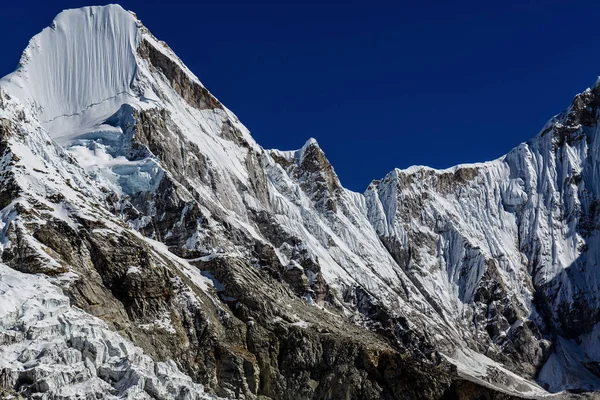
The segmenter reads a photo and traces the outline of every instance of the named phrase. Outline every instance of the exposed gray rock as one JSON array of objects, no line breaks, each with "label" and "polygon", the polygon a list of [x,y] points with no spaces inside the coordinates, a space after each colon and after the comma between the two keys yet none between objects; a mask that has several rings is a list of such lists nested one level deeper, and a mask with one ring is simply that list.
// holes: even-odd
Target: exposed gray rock
[{"label": "exposed gray rock", "polygon": [[[81,85],[81,99],[90,99],[80,114],[40,119],[54,108],[41,93],[24,94],[7,79],[0,81],[0,199],[2,263],[60,286],[74,308],[103,320],[113,337],[131,341],[157,364],[162,363],[186,374],[185,383],[172,398],[186,398],[192,381],[203,385],[202,392],[230,398],[315,399],[359,398],[408,399],[501,399],[547,395],[532,380],[537,377],[550,388],[596,389],[595,380],[569,382],[579,372],[598,377],[594,332],[600,313],[592,263],[596,260],[598,213],[596,134],[598,95],[596,88],[577,97],[566,114],[556,117],[545,132],[500,160],[442,171],[419,167],[394,172],[371,184],[363,196],[344,189],[321,148],[311,139],[299,151],[264,150],[254,142],[245,127],[195,78],[167,46],[157,41],[132,15],[114,5],[67,12],[87,20],[95,17],[129,33],[116,39],[133,61],[121,70],[133,71],[115,96],[95,102],[97,76]],[[57,382],[24,364],[0,370],[0,383],[10,389],[31,396],[58,396]],[[85,381],[98,378],[115,390],[115,382],[129,382],[131,370],[115,360],[89,369]],[[543,369],[549,365],[562,365],[556,349],[572,339],[589,352],[570,370]],[[98,352],[84,337],[66,344],[63,353],[88,359]],[[159,397],[170,381],[156,372],[141,388],[145,395]],[[42,86],[38,76],[29,76],[27,66],[44,55],[27,51],[18,74]],[[14,334],[0,336],[2,347],[24,341],[26,331],[14,329]],[[78,382],[77,375],[63,375],[65,386]],[[560,264],[574,255],[579,258],[568,267]],[[92,127],[81,125],[88,120],[101,121]],[[80,53],[95,48],[93,40]],[[17,98],[3,95],[9,89]]]}]

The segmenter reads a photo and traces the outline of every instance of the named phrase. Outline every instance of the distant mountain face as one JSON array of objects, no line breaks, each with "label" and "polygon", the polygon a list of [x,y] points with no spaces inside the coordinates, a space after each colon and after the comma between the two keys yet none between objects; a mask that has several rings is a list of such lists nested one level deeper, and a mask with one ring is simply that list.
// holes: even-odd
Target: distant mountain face
[{"label": "distant mountain face", "polygon": [[600,233],[600,137],[598,130],[599,85],[577,96],[567,110],[550,120],[539,134],[498,160],[441,170],[419,167],[393,171],[360,194],[345,189],[314,139],[295,151],[266,150],[259,146],[236,117],[210,93],[165,44],[157,40],[133,14],[113,5],[64,11],[28,44],[18,69],[0,82],[0,393],[42,398],[213,398],[334,399],[477,398],[496,399],[544,397],[567,389],[580,392],[600,390]]}]

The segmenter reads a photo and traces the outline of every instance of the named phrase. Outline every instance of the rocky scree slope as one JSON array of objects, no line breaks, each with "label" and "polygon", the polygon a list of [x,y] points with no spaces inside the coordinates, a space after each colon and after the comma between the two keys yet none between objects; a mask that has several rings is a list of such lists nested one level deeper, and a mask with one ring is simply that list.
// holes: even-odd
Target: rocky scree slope
[{"label": "rocky scree slope", "polygon": [[540,397],[565,389],[594,390],[598,388],[596,252],[596,88],[579,95],[567,111],[553,119],[537,137],[494,162],[438,171],[422,167],[394,171],[361,194],[344,189],[321,149],[312,138],[298,151],[263,150],[236,117],[212,95],[165,44],[157,40],[133,14],[115,5],[65,11],[30,42],[16,71],[0,80],[0,227],[0,296],[8,299],[21,289],[29,295],[2,310],[0,387],[38,398],[68,398],[94,392],[117,397],[202,398],[213,395],[232,398],[483,398]]}]

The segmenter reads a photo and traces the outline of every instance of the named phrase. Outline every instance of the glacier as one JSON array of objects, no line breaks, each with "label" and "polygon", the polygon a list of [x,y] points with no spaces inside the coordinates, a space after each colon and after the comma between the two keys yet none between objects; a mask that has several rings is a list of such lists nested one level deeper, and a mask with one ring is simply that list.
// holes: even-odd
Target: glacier
[{"label": "glacier", "polygon": [[[25,274],[0,264],[0,292],[3,302],[0,308],[0,318],[2,330],[0,342],[0,369],[9,370],[20,381],[33,383],[37,391],[54,393],[55,398],[88,398],[96,396],[109,399],[218,399],[205,393],[202,386],[192,382],[190,378],[181,372],[172,361],[165,363],[154,363],[143,351],[108,328],[104,322],[71,305],[68,297],[63,294],[60,288],[42,277]],[[8,382],[14,377],[2,376]]]},{"label": "glacier", "polygon": [[[418,166],[391,172],[359,194],[344,188],[316,140],[310,138],[299,150],[262,149],[237,117],[211,94],[165,43],[158,41],[134,14],[116,5],[66,10],[28,44],[16,71],[0,80],[0,249],[2,254],[0,280],[14,282],[1,292],[18,309],[31,303],[39,322],[30,320],[25,311],[0,315],[0,324],[22,333],[44,323],[49,327],[26,339],[40,344],[26,360],[18,354],[30,342],[3,343],[0,352],[2,386],[29,394],[49,393],[56,398],[75,396],[78,390],[115,391],[115,396],[159,393],[165,398],[201,398],[215,395],[231,398],[318,398],[335,393],[334,377],[353,376],[343,387],[347,396],[399,398],[411,385],[390,389],[382,375],[403,383],[396,373],[415,367],[426,380],[437,375],[438,385],[413,385],[426,398],[439,398],[464,380],[502,394],[528,398],[547,397],[566,390],[600,391],[598,242],[598,111],[600,88],[598,83],[575,98],[567,110],[551,119],[536,136],[497,160],[439,170]],[[88,360],[84,349],[69,347],[69,335],[95,337],[100,346],[120,349],[116,356],[135,358],[127,367],[108,357]],[[45,378],[33,360],[39,358],[53,375],[69,367],[57,358],[44,358],[42,350],[54,336],[58,342],[55,356],[71,355],[78,363],[62,385]],[[316,349],[345,347],[328,341],[331,332],[362,356],[336,370]],[[410,358],[411,362],[381,373],[388,352]],[[46,308],[46,299],[56,299],[58,311]],[[281,355],[290,348],[297,350],[288,359]],[[15,296],[20,288],[34,297]]]}]

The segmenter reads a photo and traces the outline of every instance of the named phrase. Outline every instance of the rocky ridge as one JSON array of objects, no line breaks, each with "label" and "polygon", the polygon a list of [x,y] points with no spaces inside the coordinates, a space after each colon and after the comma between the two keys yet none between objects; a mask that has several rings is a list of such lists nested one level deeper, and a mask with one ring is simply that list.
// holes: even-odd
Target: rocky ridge
[{"label": "rocky ridge", "polygon": [[[598,90],[593,88],[578,96],[566,112],[552,119],[538,136],[496,161],[440,171],[422,167],[394,171],[361,194],[345,189],[314,139],[296,151],[265,150],[255,143],[244,125],[209,92],[164,43],[157,41],[134,15],[115,5],[65,11],[27,46],[18,70],[0,81],[1,242],[3,299],[31,274],[48,290],[34,296],[37,323],[20,307],[0,317],[8,333],[2,343],[1,386],[28,396],[63,399],[88,388],[117,396],[141,395],[156,398],[200,398],[213,395],[231,398],[500,398],[549,396],[547,390],[598,390],[597,320],[596,223],[596,142]],[[99,338],[92,352],[73,343],[70,318],[81,318],[99,330],[75,334]],[[62,339],[53,356],[24,351],[23,332],[34,342]],[[70,375],[63,373],[65,353],[83,366]],[[117,359],[98,359],[98,346],[112,349],[118,341]],[[47,293],[60,298],[60,312],[47,311]],[[57,47],[77,57],[55,57]],[[53,326],[39,333],[29,326]]]}]

